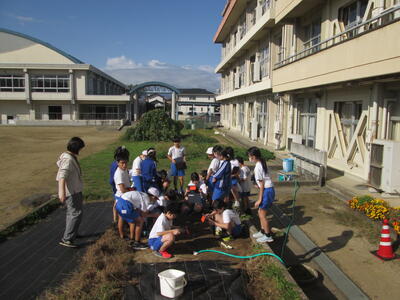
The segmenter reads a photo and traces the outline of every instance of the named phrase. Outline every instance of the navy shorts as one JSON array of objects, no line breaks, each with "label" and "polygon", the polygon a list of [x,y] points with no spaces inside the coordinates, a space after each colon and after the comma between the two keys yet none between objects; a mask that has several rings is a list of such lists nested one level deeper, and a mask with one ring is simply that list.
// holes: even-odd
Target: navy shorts
[{"label": "navy shorts", "polygon": [[175,163],[171,163],[170,167],[171,169],[171,176],[177,176],[182,177],[180,176],[185,176],[185,170],[183,169],[178,170]]},{"label": "navy shorts", "polygon": [[232,236],[236,238],[240,237],[242,233],[242,226],[240,223],[239,225],[235,225],[232,230]]},{"label": "navy shorts", "polygon": [[123,199],[118,199],[117,203],[116,204],[116,210],[123,220],[129,223],[134,223],[135,221],[140,215],[134,208],[132,204],[132,203]]},{"label": "navy shorts", "polygon": [[230,190],[226,190],[215,187],[212,195],[212,199],[213,201],[217,200],[221,200],[222,201],[225,197],[229,196]]},{"label": "navy shorts", "polygon": [[160,236],[156,238],[152,238],[148,240],[148,244],[150,248],[154,251],[159,251],[159,250],[162,246],[163,244],[162,240],[162,236]]},{"label": "navy shorts", "polygon": [[268,209],[272,206],[272,204],[275,199],[275,191],[273,187],[269,187],[271,188],[265,188],[263,194],[263,198],[261,204],[259,205],[259,209],[267,210]]}]

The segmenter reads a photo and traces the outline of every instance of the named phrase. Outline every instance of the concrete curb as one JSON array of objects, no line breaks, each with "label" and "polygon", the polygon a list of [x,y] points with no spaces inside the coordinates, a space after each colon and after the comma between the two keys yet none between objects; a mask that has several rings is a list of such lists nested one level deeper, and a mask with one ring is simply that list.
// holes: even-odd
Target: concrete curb
[{"label": "concrete curb", "polygon": [[[289,282],[293,283],[296,287],[296,291],[298,292],[301,299],[307,299],[309,298],[305,295],[303,291],[288,271],[279,261],[275,259],[271,259],[271,263],[278,267],[282,270],[286,280]],[[249,229],[250,233],[250,237],[253,243],[256,244],[261,245],[266,251],[264,252],[274,253],[273,251],[268,244],[269,243],[257,243],[256,239],[252,237],[252,234],[256,233],[257,231],[251,220],[248,220],[250,226]]]},{"label": "concrete curb", "polygon": [[[331,259],[321,250],[320,255],[316,256],[313,261],[318,264],[336,286],[348,299],[370,299],[345,273],[341,271]],[[318,247],[297,225],[293,225],[289,233],[305,250],[305,251],[309,251],[313,249],[318,249]],[[288,226],[290,220],[282,210],[273,204],[271,210],[276,217],[283,226]]]}]

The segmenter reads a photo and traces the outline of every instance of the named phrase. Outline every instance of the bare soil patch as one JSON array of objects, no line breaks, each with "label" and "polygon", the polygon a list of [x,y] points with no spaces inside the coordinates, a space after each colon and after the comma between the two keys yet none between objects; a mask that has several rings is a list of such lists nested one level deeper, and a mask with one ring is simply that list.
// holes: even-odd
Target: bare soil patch
[{"label": "bare soil patch", "polygon": [[2,160],[0,166],[0,176],[1,180],[0,189],[0,230],[5,228],[9,224],[29,212],[32,208],[25,207],[19,202],[23,199],[34,194],[52,193],[56,193],[57,189],[57,184],[55,180],[57,169],[56,162],[62,151],[65,151],[68,140],[73,136],[79,136],[85,141],[86,147],[82,150],[81,157],[84,157],[101,150],[105,148],[110,144],[117,141],[121,133],[112,128],[90,127],[0,127],[0,156]]}]

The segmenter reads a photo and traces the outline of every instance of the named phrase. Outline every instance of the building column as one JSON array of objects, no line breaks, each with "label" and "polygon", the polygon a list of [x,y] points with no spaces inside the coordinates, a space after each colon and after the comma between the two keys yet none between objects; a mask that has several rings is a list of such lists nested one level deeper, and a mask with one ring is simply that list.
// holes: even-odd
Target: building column
[{"label": "building column", "polygon": [[171,118],[174,120],[176,120],[176,94],[174,91],[172,94],[171,101],[172,99],[171,104]]},{"label": "building column", "polygon": [[26,102],[27,104],[31,104],[31,92],[30,77],[29,73],[27,69],[22,70],[24,71],[25,87],[25,96]]},{"label": "building column", "polygon": [[139,108],[138,101],[138,95],[136,91],[133,95],[134,107],[134,111],[133,113],[134,117],[134,121],[138,121],[139,115],[139,110],[138,112]]},{"label": "building column", "polygon": [[74,74],[72,69],[69,70],[69,74],[70,94],[69,92],[70,96],[71,104],[75,104],[75,89]]}]

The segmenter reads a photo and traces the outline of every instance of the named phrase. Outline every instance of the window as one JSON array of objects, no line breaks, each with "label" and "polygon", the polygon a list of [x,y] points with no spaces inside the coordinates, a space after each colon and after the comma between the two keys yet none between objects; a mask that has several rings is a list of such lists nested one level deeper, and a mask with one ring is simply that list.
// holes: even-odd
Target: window
[{"label": "window", "polygon": [[25,90],[25,80],[23,75],[0,75],[0,92],[24,92]]},{"label": "window", "polygon": [[266,127],[267,106],[265,105],[268,104],[264,101],[263,100],[260,104],[259,111],[258,109],[257,122],[258,126],[257,131],[257,137],[261,139],[262,139],[265,137]]},{"label": "window", "polygon": [[343,24],[346,30],[351,28],[361,23],[365,13],[368,4],[368,0],[358,0],[354,2],[353,1],[350,5],[340,8],[339,11],[339,19]]},{"label": "window", "polygon": [[261,48],[260,53],[260,72],[261,78],[263,78],[269,75],[269,60],[270,62],[269,55],[269,46],[268,44]]},{"label": "window", "polygon": [[306,99],[296,103],[297,112],[298,128],[298,134],[302,135],[302,144],[314,148],[315,146],[315,135],[316,131],[317,111],[317,103],[315,99]]},{"label": "window", "polygon": [[270,8],[270,0],[260,0],[260,3],[262,15],[264,15],[266,11]]},{"label": "window", "polygon": [[239,88],[245,86],[246,75],[245,64],[245,60],[243,60],[241,64],[239,66]]},{"label": "window", "polygon": [[280,35],[275,36],[275,41],[276,49],[276,58],[277,62],[281,62],[284,58],[284,50],[283,43],[282,34],[278,34]]},{"label": "window", "polygon": [[194,96],[189,96],[189,100],[196,100],[196,97]]},{"label": "window", "polygon": [[239,124],[241,132],[243,132],[244,128],[244,103],[240,103],[242,104],[239,104]]},{"label": "window", "polygon": [[345,140],[348,145],[354,133],[360,117],[362,112],[362,102],[360,101],[358,102],[334,102],[334,111],[339,115],[340,121],[342,125],[342,129]]},{"label": "window", "polygon": [[388,103],[388,109],[387,107],[388,115],[388,139],[398,141],[400,141],[400,105],[393,101]]},{"label": "window", "polygon": [[[311,48],[319,43],[320,43],[321,37],[321,20],[319,19],[306,26],[305,29],[305,38],[306,40],[303,45],[304,49],[306,49]],[[315,52],[319,50],[319,47],[312,48],[312,52]]]},{"label": "window", "polygon": [[69,75],[32,75],[31,79],[32,91],[33,92],[47,92],[58,93],[69,92]]},{"label": "window", "polygon": [[232,127],[236,127],[237,123],[236,121],[237,113],[237,104],[233,104],[232,120]]},{"label": "window", "polygon": [[49,120],[62,120],[62,106],[48,106],[48,112]]},{"label": "window", "polygon": [[240,34],[239,33],[240,41],[244,37],[247,31],[246,20],[246,10],[242,16],[241,15],[239,26],[239,32]]},{"label": "window", "polygon": [[111,105],[113,104],[108,105],[94,104],[81,104],[79,107],[79,113],[80,111],[79,118],[81,120],[118,120],[126,118],[126,105],[122,104],[118,105],[119,104]]}]

